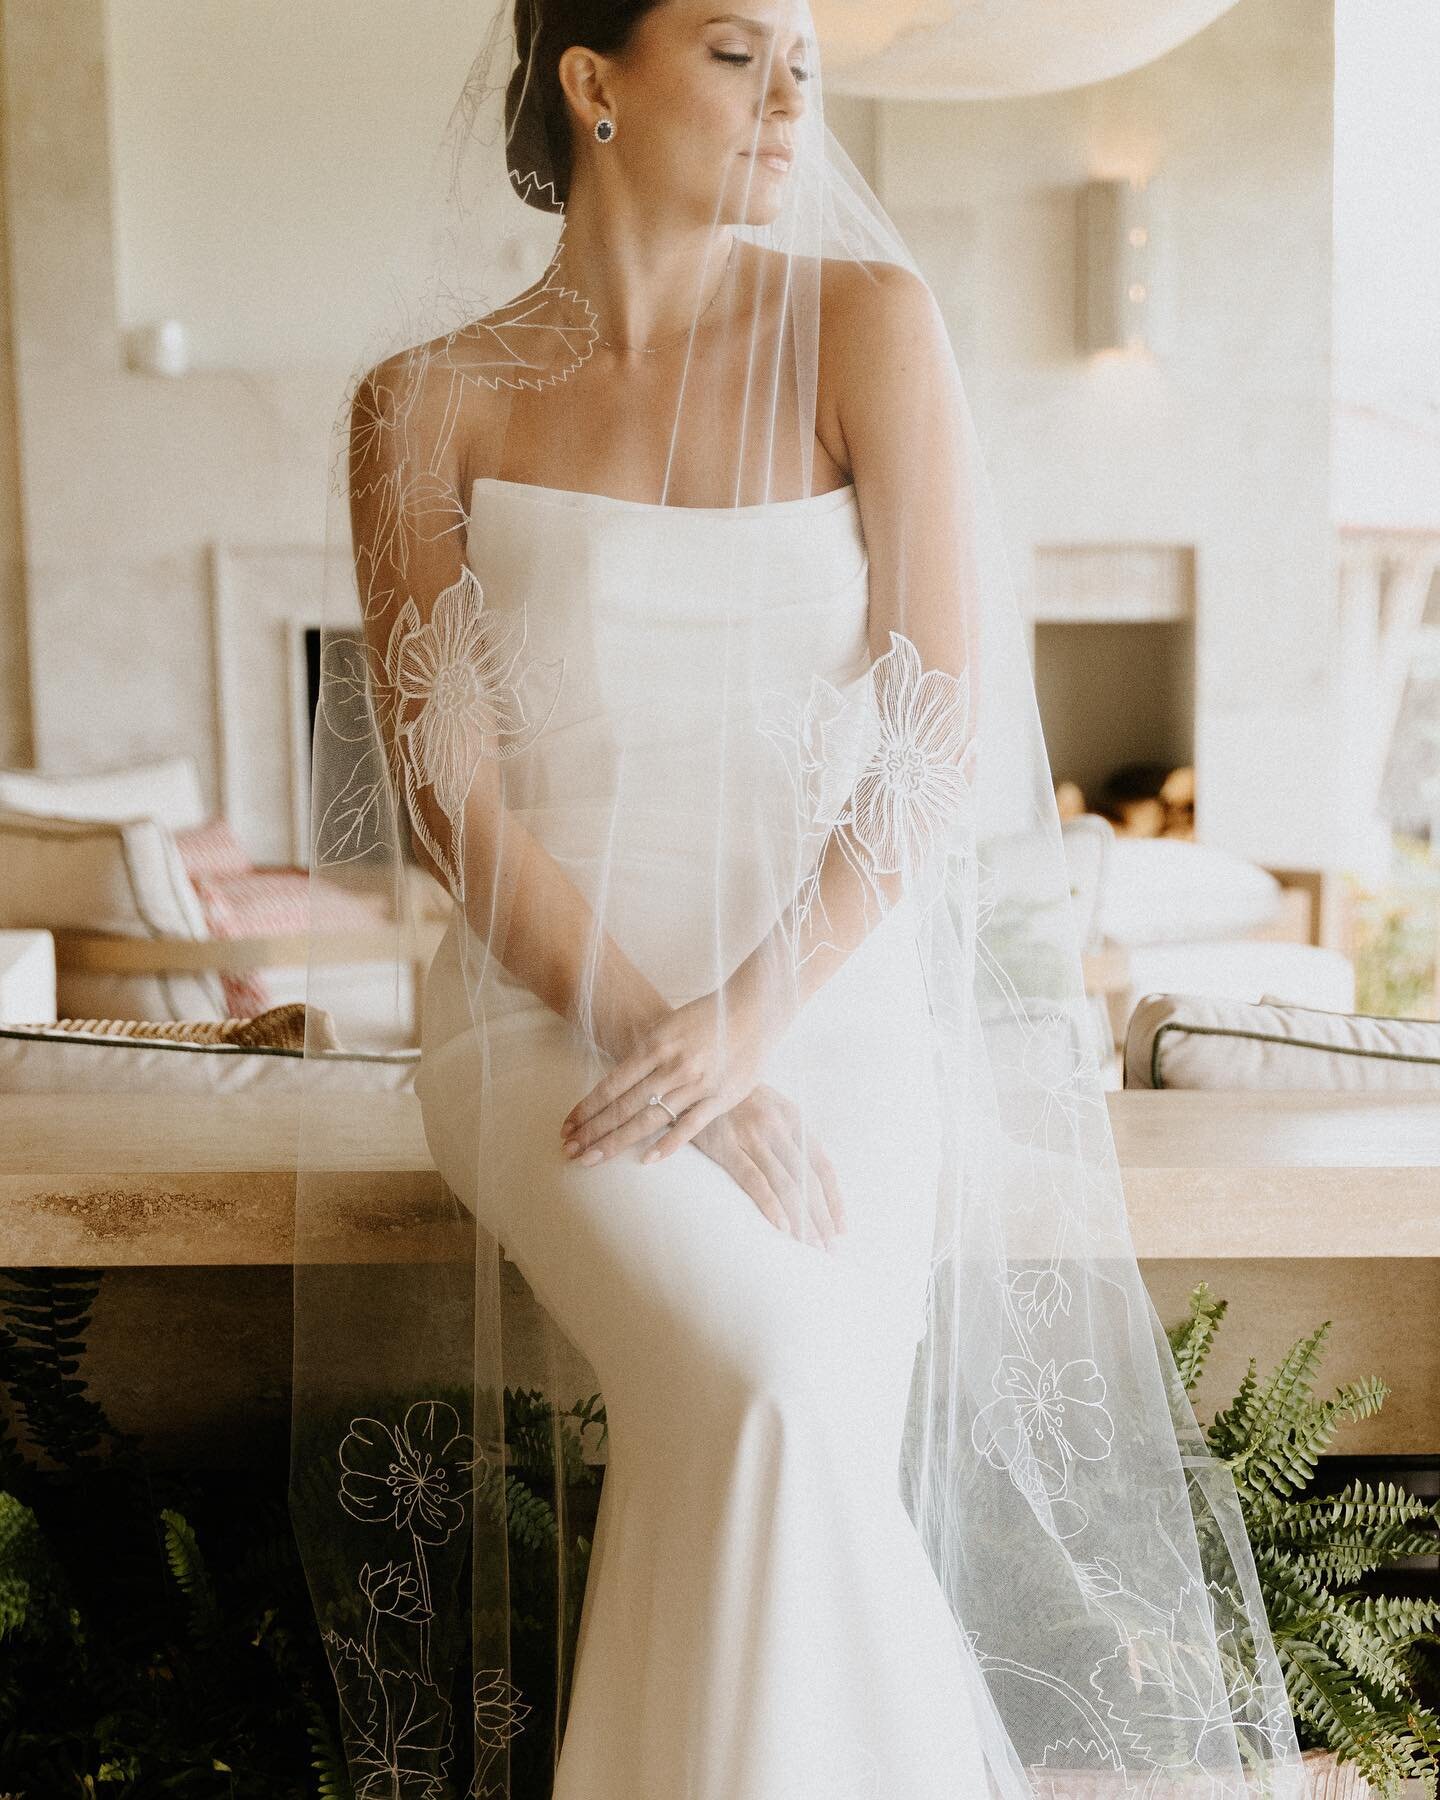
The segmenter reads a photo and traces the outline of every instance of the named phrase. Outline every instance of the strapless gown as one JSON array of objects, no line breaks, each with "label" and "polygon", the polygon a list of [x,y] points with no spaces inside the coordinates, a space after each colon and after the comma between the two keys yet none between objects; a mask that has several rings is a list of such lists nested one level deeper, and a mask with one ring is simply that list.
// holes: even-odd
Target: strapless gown
[{"label": "strapless gown", "polygon": [[[604,1069],[579,1035],[491,959],[469,993],[454,918],[428,972],[416,1088],[436,1167],[494,1235],[602,1384],[609,1448],[554,1795],[563,1800],[978,1800],[987,1793],[975,1718],[961,1699],[974,1667],[899,1494],[899,1452],[932,1247],[939,1132],[931,1026],[913,917],[902,902],[801,1008],[761,1075],[794,1098],[837,1169],[848,1225],[829,1254],[775,1229],[733,1179],[692,1144],[646,1168],[638,1145],[589,1170],[562,1156],[559,1121]],[[745,842],[795,806],[756,710],[768,690],[803,701],[814,673],[843,688],[867,669],[868,565],[855,488],[737,509],[681,508],[484,478],[472,490],[466,553],[490,607],[525,610],[527,656],[565,661],[554,712],[527,750],[504,764],[507,801],[598,909],[631,958],[673,1003],[707,992],[758,940],[786,900]]]}]

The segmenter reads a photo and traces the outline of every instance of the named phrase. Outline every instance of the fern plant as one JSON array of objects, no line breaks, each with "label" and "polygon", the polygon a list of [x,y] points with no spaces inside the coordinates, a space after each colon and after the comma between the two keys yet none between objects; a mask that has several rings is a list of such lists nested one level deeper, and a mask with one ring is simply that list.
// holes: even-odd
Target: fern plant
[{"label": "fern plant", "polygon": [[[15,1794],[105,1793],[119,1800],[178,1795],[234,1800],[354,1800],[340,1740],[337,1700],[291,1526],[284,1455],[249,1470],[174,1472],[153,1467],[89,1394],[81,1372],[86,1333],[103,1274],[93,1270],[0,1269],[0,1800]],[[512,1550],[509,1627],[531,1691],[539,1695],[560,1664],[552,1615],[557,1557],[565,1558],[570,1602],[563,1624],[572,1652],[590,1546],[585,1532],[601,1477],[584,1456],[583,1433],[606,1428],[599,1395],[560,1410],[533,1390],[505,1390],[506,1467],[488,1474],[481,1498],[504,1523]],[[532,1754],[543,1763],[546,1733],[534,1733]],[[316,1490],[331,1484],[316,1460]]]},{"label": "fern plant", "polygon": [[[1315,1398],[1312,1384],[1332,1322],[1325,1321],[1295,1343],[1263,1381],[1252,1357],[1235,1397],[1204,1428],[1208,1446],[1230,1469],[1239,1495],[1266,1611],[1302,1747],[1329,1749],[1341,1763],[1352,1763],[1382,1794],[1394,1794],[1402,1779],[1418,1777],[1429,1800],[1435,1800],[1440,1762],[1440,1716],[1422,1697],[1427,1652],[1440,1645],[1440,1600],[1374,1593],[1356,1585],[1362,1577],[1408,1555],[1440,1553],[1440,1509],[1392,1484],[1349,1483],[1330,1496],[1309,1493],[1322,1454],[1340,1425],[1377,1414],[1390,1390],[1378,1377],[1343,1383],[1328,1400]],[[1187,1391],[1193,1391],[1205,1367],[1227,1304],[1201,1282],[1191,1293],[1189,1317],[1166,1333]]]}]

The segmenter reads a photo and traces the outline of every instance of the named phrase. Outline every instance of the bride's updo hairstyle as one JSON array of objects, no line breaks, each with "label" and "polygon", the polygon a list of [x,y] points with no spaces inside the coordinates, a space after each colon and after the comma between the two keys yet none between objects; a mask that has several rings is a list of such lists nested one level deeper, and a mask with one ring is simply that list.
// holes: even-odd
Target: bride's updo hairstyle
[{"label": "bride's updo hairstyle", "polygon": [[664,0],[515,0],[514,32],[517,62],[505,90],[505,117],[508,171],[515,191],[529,205],[550,213],[563,213],[569,190],[573,150],[568,107],[558,75],[558,60],[568,46],[579,45],[609,56],[624,50],[638,21]]}]

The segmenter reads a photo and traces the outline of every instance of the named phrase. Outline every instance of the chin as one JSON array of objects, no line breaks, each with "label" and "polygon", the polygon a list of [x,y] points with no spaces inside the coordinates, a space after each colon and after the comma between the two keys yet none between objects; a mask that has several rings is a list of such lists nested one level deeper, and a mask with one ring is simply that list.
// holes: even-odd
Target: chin
[{"label": "chin", "polygon": [[729,225],[763,226],[772,223],[782,211],[788,178],[770,179],[752,178],[747,191],[742,178],[729,195],[720,210],[722,223]]}]

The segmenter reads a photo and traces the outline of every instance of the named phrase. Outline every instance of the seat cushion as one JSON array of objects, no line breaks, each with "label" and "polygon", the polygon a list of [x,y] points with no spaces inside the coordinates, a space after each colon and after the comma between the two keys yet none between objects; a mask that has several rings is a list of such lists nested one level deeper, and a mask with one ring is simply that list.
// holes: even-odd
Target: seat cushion
[{"label": "seat cushion", "polygon": [[[0,927],[79,931],[129,937],[204,940],[209,934],[203,906],[179,855],[172,832],[157,819],[86,820],[0,810]],[[141,975],[83,972],[61,968],[57,973],[57,1010],[63,1017],[220,1018],[227,1016],[221,982],[212,974]]]},{"label": "seat cushion", "polygon": [[1115,944],[1134,946],[1237,937],[1278,920],[1283,905],[1281,883],[1265,869],[1237,855],[1193,840],[1116,836],[1110,846],[1098,901],[1097,925],[1104,938]]},{"label": "seat cushion", "polygon": [[1184,994],[1147,994],[1131,1015],[1125,1038],[1124,1086],[1128,1088],[1246,1089],[1379,1091],[1440,1089],[1440,1023],[1328,1011],[1267,1000],[1255,1003]]},{"label": "seat cushion", "polygon": [[0,808],[61,818],[117,821],[143,817],[154,818],[173,832],[201,826],[206,816],[195,764],[189,756],[178,755],[81,774],[58,774],[34,770],[0,769]]}]

